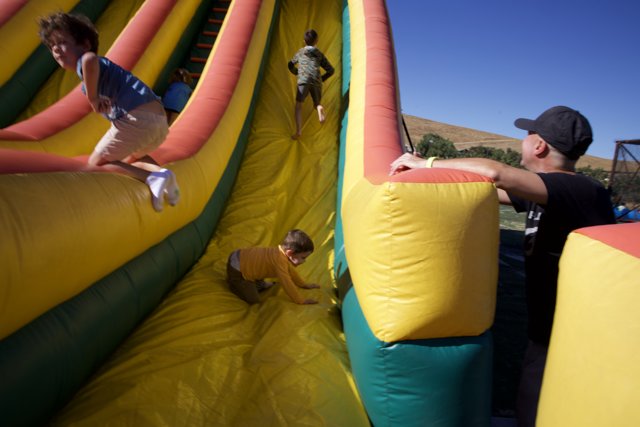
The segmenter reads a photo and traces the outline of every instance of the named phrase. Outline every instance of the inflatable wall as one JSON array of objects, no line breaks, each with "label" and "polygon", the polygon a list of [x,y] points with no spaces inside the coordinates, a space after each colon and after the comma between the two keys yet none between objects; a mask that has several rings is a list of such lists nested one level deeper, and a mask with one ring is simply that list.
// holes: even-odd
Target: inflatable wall
[{"label": "inflatable wall", "polygon": [[450,170],[414,170],[389,178],[389,163],[402,153],[397,79],[391,31],[384,1],[349,2],[348,18],[350,38],[350,71],[348,126],[344,135],[340,171],[340,229],[344,240],[336,239],[336,275],[341,288],[343,322],[355,379],[372,423],[377,426],[415,425],[468,426],[489,425],[491,416],[492,342],[488,331],[493,321],[497,282],[498,206],[495,188],[489,180],[473,174]]},{"label": "inflatable wall", "polygon": [[538,411],[537,424],[542,427],[555,426],[636,426],[640,420],[640,411],[636,400],[640,394],[640,370],[636,358],[640,348],[640,319],[637,314],[640,303],[640,291],[638,276],[640,269],[640,223],[583,228],[570,234],[561,257],[556,311]]}]

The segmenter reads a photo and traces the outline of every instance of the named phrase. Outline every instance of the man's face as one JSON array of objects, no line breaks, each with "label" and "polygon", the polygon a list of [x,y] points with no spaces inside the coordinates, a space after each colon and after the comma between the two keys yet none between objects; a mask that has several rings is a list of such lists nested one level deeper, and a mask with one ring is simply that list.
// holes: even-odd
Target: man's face
[{"label": "man's face", "polygon": [[520,164],[527,169],[529,169],[528,165],[531,165],[531,161],[536,158],[535,149],[536,151],[536,146],[541,138],[538,134],[532,131],[529,131],[527,136],[523,139],[521,145],[522,151],[521,160]]}]

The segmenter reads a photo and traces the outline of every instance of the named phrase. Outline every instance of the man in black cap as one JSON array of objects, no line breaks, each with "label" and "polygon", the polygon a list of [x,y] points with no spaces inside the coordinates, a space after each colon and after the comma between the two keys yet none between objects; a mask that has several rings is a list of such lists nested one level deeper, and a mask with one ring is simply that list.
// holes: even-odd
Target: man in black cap
[{"label": "man in black cap", "polygon": [[529,132],[522,142],[522,157],[521,164],[526,170],[515,168],[490,159],[466,158],[441,160],[433,157],[426,160],[409,153],[403,154],[391,164],[391,176],[407,169],[426,168],[444,168],[464,170],[491,178],[497,188],[500,203],[511,205],[519,212],[527,212],[524,241],[529,343],[523,364],[523,372],[518,393],[517,414],[519,426],[534,426],[538,400],[554,315],[559,260],[567,235],[577,228],[614,223],[615,219],[608,192],[600,183],[589,177],[574,173],[577,159],[584,154],[592,141],[592,131],[588,120],[576,110],[561,105],[547,110],[534,120],[526,119],[516,119],[515,126]]}]

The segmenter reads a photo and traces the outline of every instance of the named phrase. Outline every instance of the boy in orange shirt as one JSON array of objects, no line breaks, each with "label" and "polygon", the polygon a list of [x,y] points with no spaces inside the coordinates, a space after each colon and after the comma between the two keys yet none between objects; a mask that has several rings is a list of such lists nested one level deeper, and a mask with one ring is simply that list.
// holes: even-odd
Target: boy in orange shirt
[{"label": "boy in orange shirt", "polygon": [[276,247],[254,247],[239,249],[230,254],[227,265],[227,281],[232,292],[251,305],[259,302],[259,292],[267,289],[274,285],[273,283],[265,282],[264,278],[278,278],[288,296],[297,304],[315,304],[319,302],[315,299],[305,298],[298,292],[297,288],[308,289],[315,289],[320,287],[316,284],[306,284],[294,268],[305,262],[307,257],[313,252],[314,248],[313,242],[307,234],[301,230],[295,229],[288,232],[281,244]]}]

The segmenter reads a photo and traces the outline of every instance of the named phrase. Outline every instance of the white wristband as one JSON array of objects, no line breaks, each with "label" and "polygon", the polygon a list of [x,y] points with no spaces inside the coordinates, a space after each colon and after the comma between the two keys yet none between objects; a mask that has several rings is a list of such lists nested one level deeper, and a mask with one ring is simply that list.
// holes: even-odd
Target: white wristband
[{"label": "white wristband", "polygon": [[425,167],[428,168],[432,168],[433,166],[433,162],[439,158],[437,157],[433,156],[435,157],[430,157],[426,160]]}]

